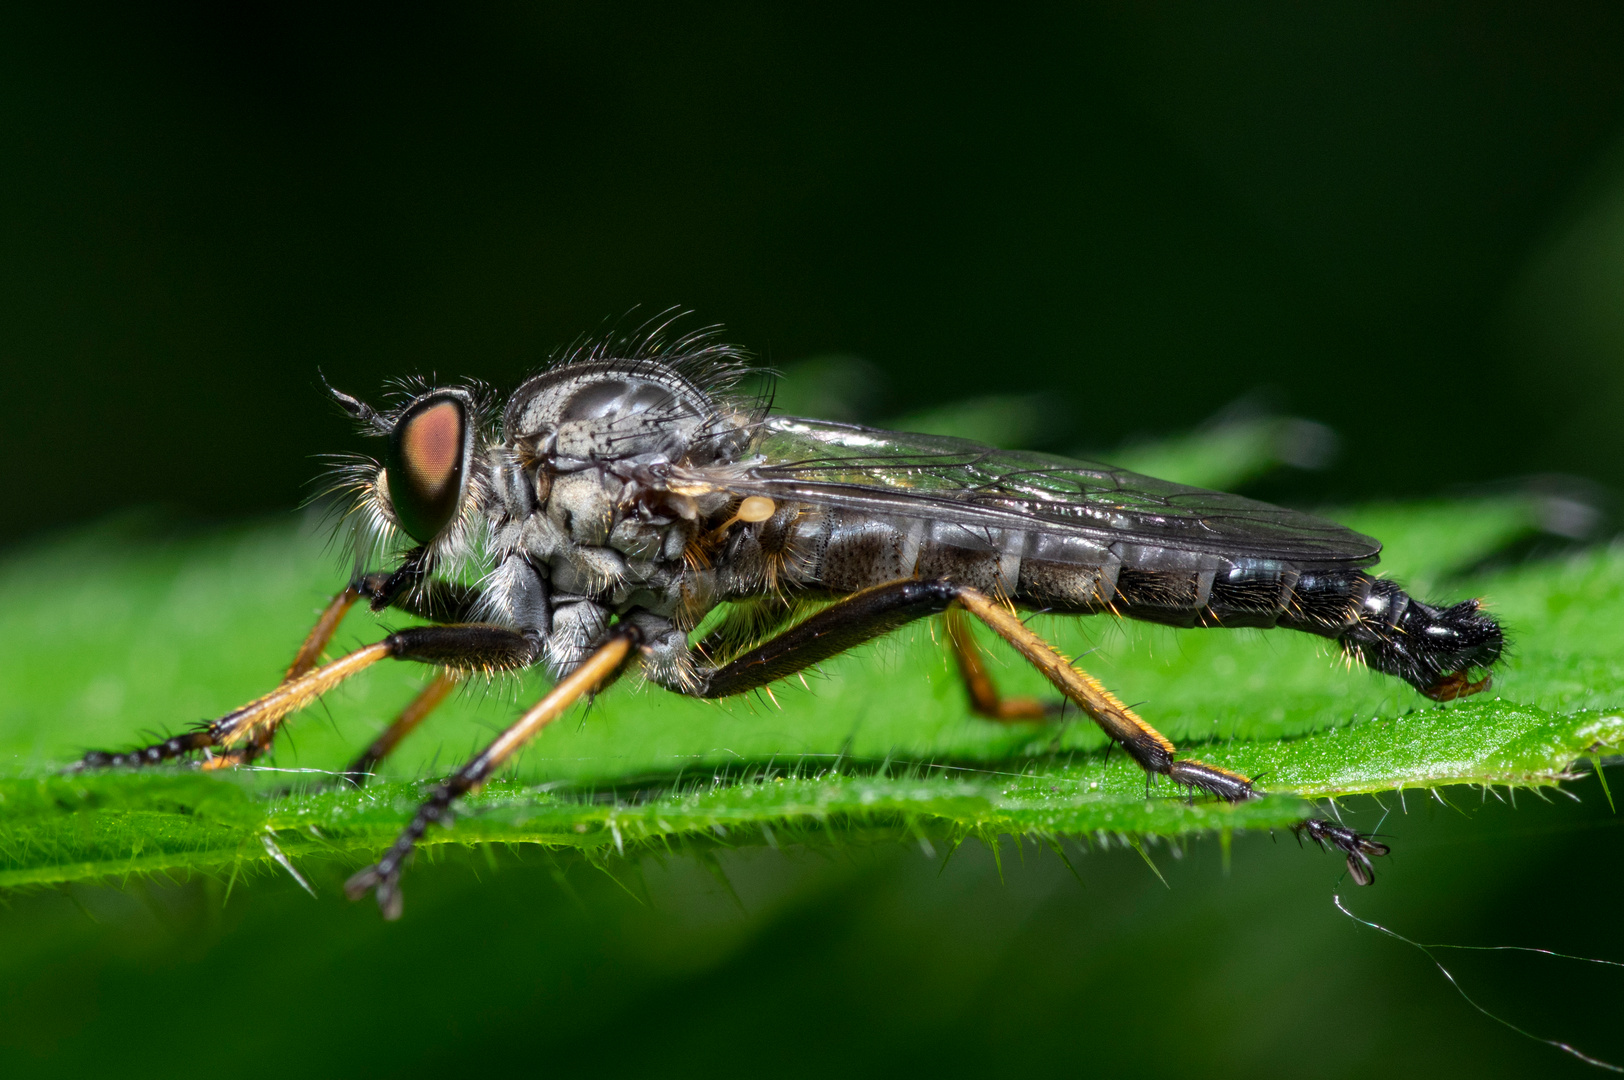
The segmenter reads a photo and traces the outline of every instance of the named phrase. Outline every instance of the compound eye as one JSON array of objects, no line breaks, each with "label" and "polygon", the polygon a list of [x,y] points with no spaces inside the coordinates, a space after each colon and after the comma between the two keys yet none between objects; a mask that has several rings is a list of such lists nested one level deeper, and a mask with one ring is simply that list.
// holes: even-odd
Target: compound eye
[{"label": "compound eye", "polygon": [[428,543],[454,519],[462,501],[467,467],[468,419],[465,403],[459,395],[433,394],[412,403],[398,421],[391,435],[387,466],[387,486],[396,517],[405,532],[420,543]]}]

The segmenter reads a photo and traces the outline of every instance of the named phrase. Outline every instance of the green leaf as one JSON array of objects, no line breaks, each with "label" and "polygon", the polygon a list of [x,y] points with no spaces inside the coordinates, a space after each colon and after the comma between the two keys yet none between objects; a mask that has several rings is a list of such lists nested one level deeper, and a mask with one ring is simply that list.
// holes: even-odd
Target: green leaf
[{"label": "green leaf", "polygon": [[[716,704],[687,700],[647,686],[622,685],[548,729],[503,778],[466,803],[455,829],[431,831],[427,843],[536,842],[598,858],[639,845],[839,843],[855,830],[884,832],[945,853],[969,836],[1080,837],[1104,846],[1290,825],[1311,811],[1309,799],[1458,784],[1548,786],[1570,777],[1577,761],[1613,752],[1624,742],[1624,643],[1615,614],[1624,600],[1624,551],[1609,547],[1463,579],[1457,577],[1534,529],[1530,507],[1505,499],[1356,508],[1333,515],[1388,542],[1385,565],[1432,601],[1484,595],[1514,634],[1515,649],[1490,694],[1443,706],[1424,701],[1399,682],[1347,667],[1332,643],[1283,631],[1179,631],[1114,620],[1040,617],[1033,623],[1191,754],[1259,778],[1271,797],[1237,806],[1189,800],[1165,783],[1147,788],[1143,774],[1087,723],[997,725],[969,717],[954,673],[929,624],[911,628],[757,697]],[[221,874],[276,858],[328,854],[357,862],[389,842],[433,783],[546,688],[533,674],[470,686],[411,738],[372,785],[357,791],[332,776],[412,694],[426,676],[408,664],[375,669],[290,723],[268,768],[219,775],[177,769],[62,776],[58,770],[89,747],[120,747],[215,716],[269,688],[344,570],[309,532],[277,524],[161,542],[110,525],[19,554],[0,570],[0,644],[8,658],[0,717],[0,887],[196,868]],[[989,641],[994,673],[1008,693],[1044,694],[1042,679]],[[368,642],[401,620],[353,614],[334,649]]]}]

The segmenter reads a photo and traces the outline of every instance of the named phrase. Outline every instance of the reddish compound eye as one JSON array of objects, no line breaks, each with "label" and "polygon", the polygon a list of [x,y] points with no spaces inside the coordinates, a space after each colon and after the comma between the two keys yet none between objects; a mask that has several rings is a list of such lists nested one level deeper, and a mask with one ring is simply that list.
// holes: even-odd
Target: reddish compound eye
[{"label": "reddish compound eye", "polygon": [[387,467],[387,486],[397,519],[408,534],[420,543],[428,543],[452,521],[460,506],[465,485],[468,424],[466,405],[459,395],[436,393],[417,400],[407,409],[392,432]]}]

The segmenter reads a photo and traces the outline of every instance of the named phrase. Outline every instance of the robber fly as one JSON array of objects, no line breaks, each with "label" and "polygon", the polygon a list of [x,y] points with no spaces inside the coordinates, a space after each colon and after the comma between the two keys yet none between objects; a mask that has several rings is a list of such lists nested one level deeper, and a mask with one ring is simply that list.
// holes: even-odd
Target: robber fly
[{"label": "robber fly", "polygon": [[[1502,630],[1473,600],[1440,609],[1367,572],[1381,550],[1378,541],[1302,513],[1081,461],[991,448],[967,441],[771,414],[764,397],[743,390],[753,375],[746,355],[707,332],[668,338],[664,330],[577,347],[520,386],[499,413],[479,386],[424,386],[386,412],[335,389],[334,399],[386,448],[383,461],[353,465],[340,475],[359,552],[396,552],[382,570],[363,564],[323,613],[277,688],[199,729],[129,753],[89,752],[77,767],[135,766],[198,756],[204,769],[243,764],[267,750],[282,721],[340,683],[383,659],[416,661],[439,672],[349,770],[358,783],[468,674],[545,666],[556,684],[474,759],[436,787],[393,846],[346,885],[352,899],[373,891],[386,918],[400,914],[399,874],[417,841],[563,711],[637,664],[649,680],[680,695],[718,699],[756,690],[925,616],[942,616],[974,713],[994,721],[1041,720],[1055,711],[1037,700],[1002,698],[987,674],[965,620],[978,619],[1022,655],[1148,773],[1231,802],[1259,795],[1249,777],[1189,758],[1092,677],[1073,666],[1015,614],[1020,609],[1079,615],[1107,613],[1182,627],[1284,627],[1336,640],[1348,656],[1441,701],[1482,691],[1502,648]],[[344,613],[359,601],[426,619],[329,663],[320,660]],[[1299,833],[1344,852],[1354,880],[1367,884],[1384,845],[1334,822],[1310,819]],[[706,615],[725,603],[718,624],[696,644],[689,640]]]}]

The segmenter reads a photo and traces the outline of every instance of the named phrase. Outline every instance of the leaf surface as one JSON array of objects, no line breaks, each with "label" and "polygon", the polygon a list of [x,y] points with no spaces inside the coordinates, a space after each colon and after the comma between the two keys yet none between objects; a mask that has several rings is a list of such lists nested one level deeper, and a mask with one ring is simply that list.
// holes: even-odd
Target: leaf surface
[{"label": "leaf surface", "polygon": [[[1038,618],[1035,624],[1187,751],[1258,778],[1271,797],[1236,807],[1187,799],[1165,782],[1147,789],[1143,774],[1087,723],[997,725],[968,716],[956,677],[929,624],[911,628],[755,697],[717,704],[687,700],[647,686],[621,685],[548,729],[501,780],[466,803],[455,829],[431,832],[431,843],[530,842],[600,855],[646,844],[836,842],[850,829],[880,830],[946,849],[972,835],[1018,834],[1115,844],[1290,825],[1311,811],[1310,798],[1458,785],[1550,786],[1624,743],[1624,637],[1615,614],[1624,600],[1624,552],[1612,547],[1460,578],[1534,529],[1529,505],[1506,499],[1355,508],[1334,516],[1385,541],[1384,567],[1433,602],[1483,595],[1509,627],[1516,647],[1489,694],[1443,706],[1424,701],[1401,683],[1347,667],[1332,643],[1282,631],[1181,631],[1105,619]],[[325,853],[357,861],[388,843],[429,788],[546,686],[532,674],[469,686],[411,738],[372,785],[357,791],[332,777],[417,689],[425,673],[406,664],[375,669],[292,721],[268,766],[222,776],[179,769],[64,776],[57,770],[89,747],[120,747],[215,716],[271,686],[342,571],[308,532],[273,524],[169,542],[136,539],[116,526],[83,533],[16,555],[0,571],[0,641],[9,657],[0,707],[0,887],[173,870],[210,869]],[[1007,692],[1044,694],[1042,679],[989,641],[993,672]],[[402,620],[355,613],[341,630],[335,649],[369,642]]]}]

